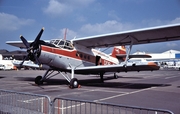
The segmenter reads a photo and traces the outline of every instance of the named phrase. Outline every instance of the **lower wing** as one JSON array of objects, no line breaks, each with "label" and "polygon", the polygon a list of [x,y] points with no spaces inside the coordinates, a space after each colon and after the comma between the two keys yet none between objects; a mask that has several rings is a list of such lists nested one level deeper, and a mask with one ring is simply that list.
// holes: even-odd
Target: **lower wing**
[{"label": "lower wing", "polygon": [[[123,72],[136,71],[140,72],[138,71],[148,71],[159,70],[160,67],[159,67],[157,63],[153,62],[144,62],[130,63],[131,62],[127,63],[127,66],[124,66],[124,64],[114,65],[98,66],[82,67],[76,68],[74,71],[75,73],[80,74],[97,74],[111,72]],[[70,68],[69,70],[71,70]]]}]

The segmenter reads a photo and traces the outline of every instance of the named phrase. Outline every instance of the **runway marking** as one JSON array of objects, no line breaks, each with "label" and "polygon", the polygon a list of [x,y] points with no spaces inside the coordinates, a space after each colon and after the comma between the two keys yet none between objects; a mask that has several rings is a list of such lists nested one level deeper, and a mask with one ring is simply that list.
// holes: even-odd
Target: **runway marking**
[{"label": "runway marking", "polygon": [[[81,92],[71,92],[70,94],[68,93],[62,94],[57,96],[57,97],[62,96],[75,94],[81,94],[89,92],[92,92],[99,89],[94,89],[92,90],[88,90]],[[77,89],[80,90],[82,89]]]},{"label": "runway marking", "polygon": [[169,79],[178,77],[180,76],[173,76],[169,77],[164,78],[166,79]]},{"label": "runway marking", "polygon": [[[13,83],[9,82],[7,83],[1,83],[1,86],[14,85],[26,84],[28,83]],[[7,81],[6,80],[6,82],[7,82]]]},{"label": "runway marking", "polygon": [[[85,90],[81,92],[76,91],[78,92],[71,92],[71,96],[73,94],[81,94],[91,92],[95,92],[93,91],[100,92],[108,92],[115,93],[124,94],[128,92],[118,92],[105,90],[99,88],[97,89],[91,89],[93,90],[85,89],[78,89],[81,90]],[[69,93],[65,93],[65,94],[58,95],[58,96],[62,96],[69,95]]]},{"label": "runway marking", "polygon": [[132,94],[137,93],[144,91],[145,91],[156,88],[158,87],[152,87],[150,88],[144,89],[131,92],[128,92],[126,93],[113,96],[100,99],[96,100],[93,101],[96,102],[112,99],[118,97],[119,97]]},{"label": "runway marking", "polygon": [[158,78],[162,76],[160,75],[151,75],[149,76],[143,76],[144,79],[148,78],[152,79],[150,78]]},{"label": "runway marking", "polygon": [[[113,96],[101,99],[95,100],[92,101],[94,102],[98,102],[110,99],[118,97],[132,94],[140,92],[145,91],[156,88],[158,87],[152,87],[150,88],[144,89],[136,91],[130,92],[126,92],[126,93]],[[63,109],[61,110],[65,109],[72,108],[79,106],[85,105],[85,103],[80,103],[78,104],[65,107],[60,108],[62,107],[57,107],[57,106],[54,108],[59,109]],[[90,91],[86,91],[86,92],[90,92],[95,90],[88,90]]]},{"label": "runway marking", "polygon": [[[104,92],[117,93],[128,93],[126,92],[113,91],[100,88],[98,89],[93,89],[92,91],[100,92]],[[80,89],[83,90],[90,90],[88,89]]]}]

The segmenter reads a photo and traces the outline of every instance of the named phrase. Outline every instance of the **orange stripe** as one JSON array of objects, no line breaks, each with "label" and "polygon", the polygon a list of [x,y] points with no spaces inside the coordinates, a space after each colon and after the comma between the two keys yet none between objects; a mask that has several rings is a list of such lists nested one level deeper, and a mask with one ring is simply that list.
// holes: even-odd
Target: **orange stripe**
[{"label": "orange stripe", "polygon": [[[96,58],[95,56],[85,53],[77,51],[78,50],[68,50],[57,48],[55,48],[47,46],[41,45],[41,49],[44,51],[45,51],[56,54],[65,56],[80,60],[82,60],[93,63],[95,64]],[[111,61],[107,60],[101,58],[102,65],[107,65],[107,61],[109,64],[116,64],[112,62]]]},{"label": "orange stripe", "polygon": [[41,49],[44,51],[49,52],[55,54],[61,55],[69,57],[80,60],[89,61],[87,62],[95,63],[95,56],[93,56],[89,54],[83,53],[76,50],[68,50],[57,48],[55,48],[47,46],[41,45]]},{"label": "orange stripe", "polygon": [[153,62],[148,62],[148,66],[152,67],[157,70],[159,70],[160,67],[155,63]]}]

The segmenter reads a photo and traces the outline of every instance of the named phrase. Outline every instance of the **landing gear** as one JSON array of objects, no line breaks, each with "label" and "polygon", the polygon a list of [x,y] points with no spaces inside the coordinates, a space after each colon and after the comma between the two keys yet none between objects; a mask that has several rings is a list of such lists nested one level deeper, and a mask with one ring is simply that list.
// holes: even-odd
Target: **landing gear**
[{"label": "landing gear", "polygon": [[44,84],[43,83],[42,78],[42,76],[37,76],[35,79],[35,84],[40,85]]},{"label": "landing gear", "polygon": [[60,74],[70,83],[70,87],[71,89],[80,87],[80,84],[79,86],[77,78],[74,78],[74,74],[73,72],[71,77],[70,77],[65,73],[60,72],[62,71],[57,71],[57,73],[54,73],[55,70],[50,69],[48,70],[47,70],[43,76],[37,76],[35,79],[35,84],[40,85],[42,85],[45,80],[46,82],[46,80],[55,76],[59,74]]},{"label": "landing gear", "polygon": [[70,87],[71,89],[76,88],[78,88],[79,84],[78,85],[78,80],[76,78],[72,78],[74,79],[71,79],[70,83]]}]

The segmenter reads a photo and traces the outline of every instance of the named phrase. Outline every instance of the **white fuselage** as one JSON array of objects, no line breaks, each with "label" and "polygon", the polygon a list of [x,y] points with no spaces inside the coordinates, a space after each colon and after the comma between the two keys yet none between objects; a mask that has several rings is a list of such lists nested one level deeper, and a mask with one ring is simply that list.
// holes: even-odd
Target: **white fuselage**
[{"label": "white fuselage", "polygon": [[75,49],[77,48],[69,49],[58,47],[53,47],[41,45],[41,53],[39,57],[40,62],[43,64],[49,65],[51,67],[61,69],[61,70],[66,69],[71,66],[76,67],[96,66],[99,65],[108,65],[119,64],[119,62],[117,58],[113,57],[102,52],[94,49],[85,48],[81,48]]}]

